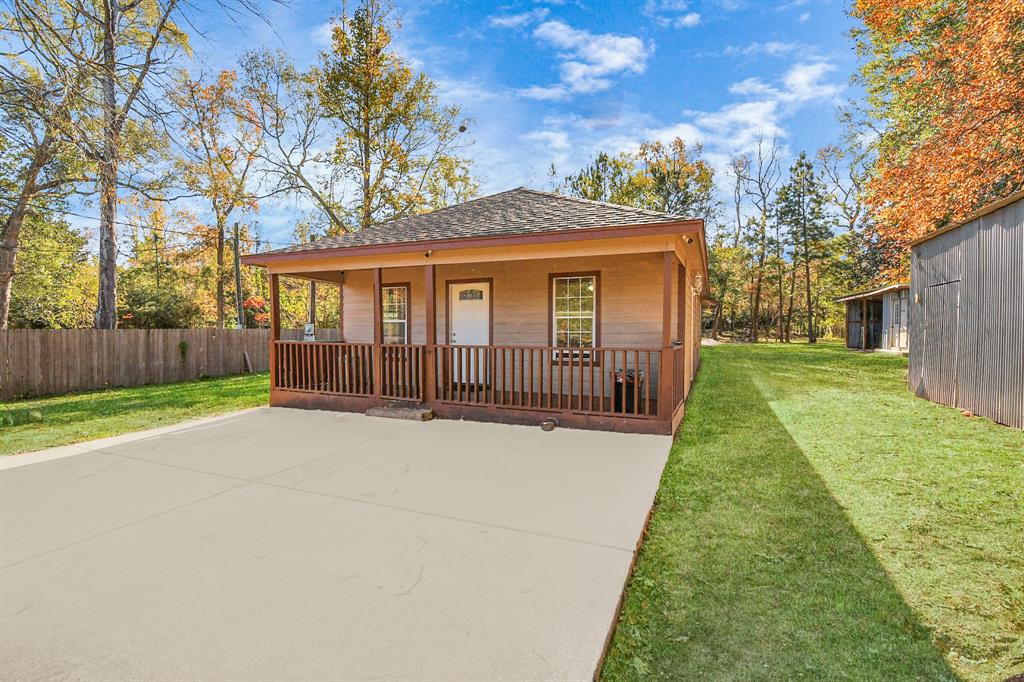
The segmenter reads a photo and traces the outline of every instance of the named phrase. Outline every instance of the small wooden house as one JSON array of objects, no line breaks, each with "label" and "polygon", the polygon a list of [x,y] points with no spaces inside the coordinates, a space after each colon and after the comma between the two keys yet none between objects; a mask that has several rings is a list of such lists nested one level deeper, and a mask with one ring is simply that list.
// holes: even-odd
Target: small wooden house
[{"label": "small wooden house", "polygon": [[908,353],[910,332],[909,295],[910,286],[906,284],[895,284],[868,291],[853,293],[835,300],[845,305],[846,315],[847,347],[864,350],[878,349],[903,353]]},{"label": "small wooden house", "polygon": [[909,367],[909,388],[919,396],[1020,428],[1024,427],[1024,251],[1024,191],[987,206],[961,222],[927,235],[911,245],[911,307],[914,331],[911,340]]},{"label": "small wooden house", "polygon": [[[700,362],[700,314],[708,280],[703,221],[521,188],[328,239],[244,257],[244,263],[269,269],[272,295],[271,405],[358,411],[395,402],[428,407],[439,417],[536,424],[549,420],[572,427],[669,434],[678,426],[689,389]],[[340,341],[284,341],[280,337],[279,278],[298,277],[341,287]]]}]

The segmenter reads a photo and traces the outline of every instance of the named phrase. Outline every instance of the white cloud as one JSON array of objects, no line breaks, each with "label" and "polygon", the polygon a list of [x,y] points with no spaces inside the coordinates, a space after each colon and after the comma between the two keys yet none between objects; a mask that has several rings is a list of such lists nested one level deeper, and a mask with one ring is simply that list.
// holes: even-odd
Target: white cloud
[{"label": "white cloud", "polygon": [[568,133],[564,131],[542,130],[521,134],[519,139],[529,142],[534,142],[538,143],[552,151],[559,152],[567,150],[571,148]]},{"label": "white cloud", "polygon": [[690,12],[686,14],[676,18],[672,24],[676,27],[689,28],[699,25],[702,16],[696,12]]},{"label": "white cloud", "polygon": [[332,29],[333,31],[333,21],[327,21],[314,28],[312,32],[312,39],[315,44],[326,47],[331,45],[333,40]]},{"label": "white cloud", "polygon": [[586,30],[576,29],[561,21],[553,20],[541,24],[533,31],[533,36],[538,40],[560,50],[558,56],[562,61],[559,68],[560,84],[548,86],[534,86],[521,91],[524,96],[536,99],[564,99],[573,94],[590,93],[606,90],[613,85],[612,77],[625,73],[643,73],[654,48],[638,37],[613,34],[594,34]]},{"label": "white cloud", "polygon": [[521,28],[525,26],[542,20],[547,17],[549,10],[546,8],[538,8],[533,10],[517,14],[507,15],[497,15],[489,17],[488,22],[491,26],[506,28]]},{"label": "white cloud", "polygon": [[646,0],[641,11],[643,15],[652,19],[660,26],[665,27],[688,28],[698,26],[701,20],[701,14],[694,11],[689,11],[689,2],[685,0]]},{"label": "white cloud", "polygon": [[808,12],[804,12],[799,16],[799,20],[802,24],[803,23],[807,21],[811,18],[811,14]]},{"label": "white cloud", "polygon": [[804,44],[794,42],[769,41],[765,42],[755,42],[743,47],[728,45],[724,52],[728,56],[745,56],[764,55],[774,57],[783,57],[797,52],[814,53],[815,47]]}]

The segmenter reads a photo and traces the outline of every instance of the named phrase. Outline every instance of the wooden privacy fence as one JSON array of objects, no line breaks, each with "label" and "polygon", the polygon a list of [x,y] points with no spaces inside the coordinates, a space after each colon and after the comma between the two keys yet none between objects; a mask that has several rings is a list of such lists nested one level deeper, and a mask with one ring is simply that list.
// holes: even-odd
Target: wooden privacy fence
[{"label": "wooden privacy fence", "polygon": [[[269,371],[269,329],[213,329],[25,330],[0,330],[0,401],[25,396],[56,394],[113,387],[176,382],[208,376],[220,376]],[[288,330],[289,335],[301,339],[301,330]]]}]

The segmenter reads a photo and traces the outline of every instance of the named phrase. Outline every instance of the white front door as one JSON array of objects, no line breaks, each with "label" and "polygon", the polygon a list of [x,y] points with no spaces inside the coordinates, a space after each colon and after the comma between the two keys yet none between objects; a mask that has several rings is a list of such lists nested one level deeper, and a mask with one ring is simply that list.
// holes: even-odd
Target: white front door
[{"label": "white front door", "polygon": [[[487,346],[490,342],[491,314],[490,283],[486,281],[481,282],[453,283],[449,284],[449,334],[448,343],[454,346]],[[460,355],[453,368],[455,381],[460,382],[466,381],[477,383],[475,367],[468,349],[456,349],[455,353]],[[486,354],[478,350],[477,357],[483,358]]]}]

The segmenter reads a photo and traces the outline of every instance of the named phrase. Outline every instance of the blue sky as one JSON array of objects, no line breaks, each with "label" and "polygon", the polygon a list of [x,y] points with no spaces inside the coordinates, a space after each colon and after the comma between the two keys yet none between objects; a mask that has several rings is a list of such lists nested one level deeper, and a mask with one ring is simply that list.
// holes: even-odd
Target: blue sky
[{"label": "blue sky", "polygon": [[[844,0],[729,0],[541,1],[397,0],[403,26],[395,47],[438,82],[443,100],[460,104],[474,122],[468,134],[474,142],[468,151],[486,194],[521,185],[548,188],[547,168],[554,162],[560,175],[576,170],[597,152],[627,150],[644,140],[682,137],[687,143],[702,142],[706,158],[720,170],[734,154],[750,149],[759,134],[778,135],[785,148],[787,164],[800,150],[812,151],[838,138],[835,107],[857,93],[848,82],[856,67]],[[242,50],[262,45],[289,50],[300,64],[310,65],[329,44],[328,22],[341,8],[340,2],[293,0],[287,5],[270,5],[270,26],[248,20],[240,28],[213,11],[199,18],[208,38],[194,37],[197,61],[209,68],[231,67]],[[288,240],[299,205],[282,202],[264,205],[258,220],[267,239]]]}]

